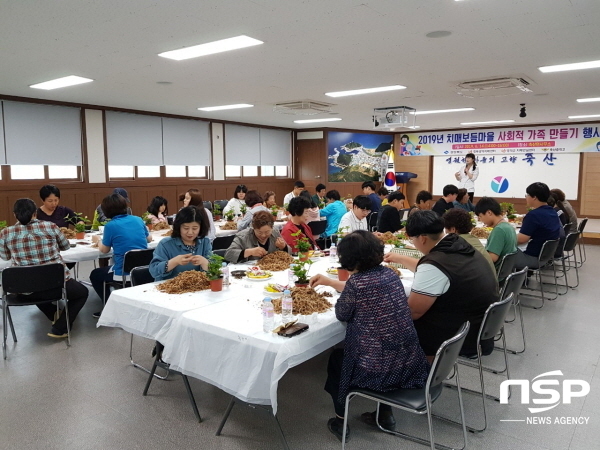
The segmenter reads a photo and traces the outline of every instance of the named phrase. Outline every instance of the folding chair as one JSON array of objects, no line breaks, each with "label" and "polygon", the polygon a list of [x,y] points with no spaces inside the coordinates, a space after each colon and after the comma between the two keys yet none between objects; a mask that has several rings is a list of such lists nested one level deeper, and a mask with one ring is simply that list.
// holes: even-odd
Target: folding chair
[{"label": "folding chair", "polygon": [[[144,284],[153,283],[154,279],[151,275],[148,266],[140,266],[132,269],[130,273],[131,287],[136,286]],[[149,374],[150,370],[139,364],[134,361],[133,356],[133,345],[134,335],[132,332],[130,342],[130,351],[129,355],[131,364],[135,367]],[[168,369],[166,375],[162,376],[155,373],[154,377],[161,379],[166,379],[169,374]]]},{"label": "folding chair", "polygon": [[108,282],[104,282],[103,287],[103,299],[105,304],[107,286],[116,289],[125,288],[132,285],[127,279],[127,274],[129,274],[133,268],[143,266],[148,266],[153,258],[154,248],[150,249],[141,249],[131,250],[125,253],[123,261],[122,276],[122,280],[115,280]]},{"label": "folding chair", "polygon": [[[582,266],[585,261],[586,263],[586,253],[585,242],[583,241],[584,237],[583,236],[585,227],[588,221],[587,217],[580,222],[578,229],[578,231],[580,234],[578,242],[580,261],[579,265]],[[583,248],[583,253],[582,251]]]},{"label": "folding chair", "polygon": [[526,343],[522,310],[519,297],[519,293],[522,286],[526,279],[528,268],[526,267],[520,271],[510,274],[506,279],[502,288],[500,296],[502,300],[513,294],[513,303],[515,314],[515,319],[519,317],[521,327],[523,343],[523,350],[514,350],[507,348],[507,351],[513,354],[519,354],[524,352],[526,348]]},{"label": "folding chair", "polygon": [[213,210],[213,204],[209,201],[203,201],[203,205],[208,211],[212,212]]},{"label": "folding chair", "polygon": [[[565,292],[558,292],[562,295],[566,294],[570,288],[574,289],[578,287],[579,283],[578,266],[577,256],[575,250],[575,248],[580,238],[580,232],[568,233],[565,240],[561,257],[553,259],[555,262],[560,261],[562,266],[562,270],[565,281],[564,285],[559,283],[558,286],[565,287]],[[572,268],[575,270],[577,283],[572,286],[568,284],[567,271]],[[571,266],[570,259],[572,256],[574,259],[574,264]],[[569,262],[568,269],[567,266],[567,262]]]},{"label": "folding chair", "polygon": [[[450,375],[453,369],[457,380],[458,398],[462,422],[463,440],[463,446],[461,450],[466,448],[467,437],[460,383],[457,365],[457,359],[469,329],[469,322],[465,322],[455,336],[442,343],[435,356],[425,387],[420,389],[400,389],[383,393],[367,389],[356,388],[351,390],[346,398],[343,430],[342,435],[342,450],[345,446],[348,414],[350,400],[356,396],[367,398],[377,402],[376,423],[382,431],[426,445],[430,445],[431,449],[440,448],[449,450],[451,448],[434,442],[434,438],[432,418],[432,405],[441,395],[443,388],[442,382]],[[379,403],[386,404],[398,409],[420,415],[427,414],[429,431],[429,440],[384,428],[379,423]]]},{"label": "folding chair", "polygon": [[[2,346],[4,359],[7,359],[6,344],[9,324],[15,344],[17,339],[9,307],[14,306],[20,306],[35,305],[44,303],[57,302],[57,311],[60,311],[58,300],[65,300],[64,312],[67,326],[67,346],[70,346],[70,327],[65,282],[65,270],[63,265],[58,263],[35,266],[28,266],[8,267],[2,271],[2,287],[3,341]],[[44,299],[31,299],[25,294],[42,292],[51,290],[60,290],[60,296],[55,296]]]},{"label": "folding chair", "polygon": [[212,247],[213,251],[216,250],[224,249],[225,250],[229,248],[235,237],[235,235],[229,235],[231,236],[227,236],[217,237],[215,238],[212,244]]},{"label": "folding chair", "polygon": [[500,283],[504,280],[513,272],[516,258],[517,256],[517,251],[504,255],[501,262],[500,267],[497,273],[497,278]]},{"label": "folding chair", "polygon": [[222,212],[228,203],[228,200],[217,200],[213,202],[215,205],[219,205],[219,206]]},{"label": "folding chair", "polygon": [[[480,395],[482,399],[483,414],[484,426],[479,429],[466,426],[472,432],[483,432],[487,427],[487,420],[485,398],[490,398],[499,401],[499,398],[486,394],[483,373],[484,371],[496,374],[500,374],[506,372],[506,380],[510,379],[507,351],[504,330],[505,317],[513,302],[513,294],[511,293],[501,300],[490,305],[485,314],[478,333],[477,342],[477,362],[476,364],[468,360],[459,359],[458,363],[466,366],[478,368],[480,377],[481,392],[465,388],[463,388],[463,391]],[[483,366],[482,361],[483,354],[482,353],[481,340],[485,340],[494,338],[497,336],[501,336],[503,346],[502,347],[504,353],[505,367],[502,371]],[[447,419],[443,419],[455,423],[457,422]]]},{"label": "folding chair", "polygon": [[379,216],[378,212],[371,212],[367,219],[369,231],[373,231],[373,228],[377,227],[378,217]]},{"label": "folding chair", "polygon": [[[554,256],[556,252],[559,243],[559,239],[554,240],[549,240],[544,243],[538,257],[538,268],[533,269],[529,267],[529,271],[533,273],[539,281],[540,296],[536,295],[523,293],[522,295],[528,297],[541,299],[541,304],[538,306],[522,305],[525,307],[536,309],[541,309],[545,304],[544,286],[542,270],[547,268],[552,267],[554,284],[555,290],[554,297],[549,297],[548,300],[555,300],[558,296],[558,287],[556,275],[556,267],[553,263]],[[536,290],[529,287],[529,281],[527,281],[527,286],[523,289],[531,291]]]},{"label": "folding chair", "polygon": [[325,219],[326,220],[318,220],[309,222],[308,225],[311,231],[316,240],[322,233],[324,233],[327,227],[328,223],[329,222]]}]

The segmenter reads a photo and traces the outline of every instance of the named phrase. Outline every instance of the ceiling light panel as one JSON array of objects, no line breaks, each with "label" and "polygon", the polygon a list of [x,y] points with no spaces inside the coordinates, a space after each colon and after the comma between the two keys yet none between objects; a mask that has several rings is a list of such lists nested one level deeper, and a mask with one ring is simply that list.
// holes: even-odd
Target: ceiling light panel
[{"label": "ceiling light panel", "polygon": [[325,95],[332,97],[342,97],[346,96],[359,95],[373,93],[384,92],[396,90],[406,89],[406,86],[396,85],[388,86],[381,87],[360,89],[354,90],[342,91],[325,93]]},{"label": "ceiling light panel", "polygon": [[255,106],[251,104],[232,104],[230,105],[215,106],[207,107],[202,107],[198,108],[198,110],[203,111],[217,111],[234,109],[249,108]]},{"label": "ceiling light panel", "polygon": [[340,121],[343,119],[339,118],[324,118],[320,119],[311,119],[295,120],[294,123],[301,124],[311,123],[324,122]]},{"label": "ceiling light panel", "polygon": [[473,122],[469,122],[461,123],[461,125],[473,125],[492,124],[511,123],[515,122],[515,120],[496,120],[494,121],[487,121]]},{"label": "ceiling light panel", "polygon": [[588,102],[596,102],[600,101],[600,97],[596,97],[598,98],[587,98],[577,99],[577,102],[583,103]]},{"label": "ceiling light panel", "polygon": [[548,66],[539,67],[539,70],[544,73],[566,71],[579,70],[596,68],[600,68],[600,60],[592,61],[576,63]]},{"label": "ceiling light panel", "polygon": [[259,45],[265,43],[261,41],[244,35],[234,37],[207,43],[161,53],[158,56],[179,61],[228,51],[243,48]]},{"label": "ceiling light panel", "polygon": [[591,115],[582,115],[568,116],[569,119],[583,119],[592,118],[596,118],[600,117],[600,114],[593,114]]},{"label": "ceiling light panel", "polygon": [[413,113],[410,114],[421,115],[433,114],[444,113],[461,112],[468,111],[472,111],[476,109],[470,107],[468,108],[447,109],[439,110],[435,110],[417,111]]},{"label": "ceiling light panel", "polygon": [[82,84],[91,82],[94,80],[87,78],[80,77],[78,76],[72,75],[44,82],[32,85],[30,85],[31,88],[47,90],[51,90],[60,88]]}]

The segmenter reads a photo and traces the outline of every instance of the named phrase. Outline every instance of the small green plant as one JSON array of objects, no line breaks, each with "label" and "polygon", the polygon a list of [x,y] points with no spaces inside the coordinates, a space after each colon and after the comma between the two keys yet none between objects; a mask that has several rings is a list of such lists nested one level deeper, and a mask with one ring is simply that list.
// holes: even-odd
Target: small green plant
[{"label": "small green plant", "polygon": [[507,215],[515,214],[516,212],[515,208],[513,203],[505,202],[501,202],[503,203],[500,203],[501,210],[503,214],[509,216]]},{"label": "small green plant", "polygon": [[289,203],[285,203],[283,206],[284,210],[288,211],[288,209]]},{"label": "small green plant", "polygon": [[299,228],[295,233],[291,233],[291,235],[294,239],[295,246],[298,250],[299,253],[304,253],[308,252],[311,248],[311,244],[310,242],[302,232]]},{"label": "small green plant", "polygon": [[320,202],[318,206],[320,208],[318,209],[323,209],[325,207],[325,203],[324,202]]},{"label": "small green plant", "polygon": [[309,280],[308,273],[313,262],[310,260],[306,260],[308,261],[295,263],[290,266],[292,271],[297,278],[296,283],[299,284],[307,284]]},{"label": "small green plant", "polygon": [[219,216],[223,213],[222,212],[220,205],[218,203],[214,203],[213,208],[213,216]]},{"label": "small green plant", "polygon": [[336,233],[335,233],[338,237],[338,242],[347,234],[349,233],[350,229],[350,227],[348,226],[338,229]]},{"label": "small green plant", "polygon": [[277,206],[278,205],[274,205],[270,208],[271,214],[274,216],[272,217],[277,217],[279,209]]},{"label": "small green plant", "polygon": [[517,216],[514,214],[510,214],[506,217],[510,220],[512,220],[516,219]]},{"label": "small green plant", "polygon": [[99,222],[99,225],[103,226],[107,226],[105,225],[112,219],[108,219],[108,220],[101,222]]},{"label": "small green plant", "polygon": [[150,225],[152,222],[151,218],[149,217],[150,215],[151,214],[147,211],[143,213],[141,217],[144,222],[146,225]]},{"label": "small green plant", "polygon": [[206,273],[210,280],[215,280],[219,279],[222,275],[222,265],[224,258],[216,254],[212,254],[209,258],[208,269]]},{"label": "small green plant", "polygon": [[78,232],[84,232],[86,228],[86,224],[89,224],[90,222],[87,216],[85,216],[81,213],[75,212],[75,215],[71,217],[67,216],[66,215],[65,219],[73,221],[75,221],[74,227],[77,233]]},{"label": "small green plant", "polygon": [[242,215],[245,215],[247,211],[248,208],[247,205],[243,204],[240,207],[240,211]]},{"label": "small green plant", "polygon": [[1,221],[0,222],[0,230],[1,230],[7,227],[7,221],[3,221],[5,220]]},{"label": "small green plant", "polygon": [[227,221],[233,221],[235,216],[235,214],[233,210],[229,210],[225,213],[225,217]]},{"label": "small green plant", "polygon": [[470,211],[469,214],[472,225],[475,226],[477,225],[477,223],[474,212],[472,211]]}]

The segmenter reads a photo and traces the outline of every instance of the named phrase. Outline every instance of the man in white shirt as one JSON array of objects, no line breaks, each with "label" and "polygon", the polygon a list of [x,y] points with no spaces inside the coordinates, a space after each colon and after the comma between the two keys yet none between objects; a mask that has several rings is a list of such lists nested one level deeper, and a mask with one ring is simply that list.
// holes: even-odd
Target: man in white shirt
[{"label": "man in white shirt", "polygon": [[301,181],[295,181],[293,191],[285,195],[283,203],[284,206],[289,204],[289,203],[293,197],[294,198],[300,195],[300,193],[304,190],[305,186],[305,184]]},{"label": "man in white shirt", "polygon": [[371,211],[371,201],[369,197],[365,195],[359,195],[353,199],[353,205],[352,209],[342,216],[339,226],[339,230],[343,230],[344,233],[349,233],[358,230],[368,230],[367,217]]}]

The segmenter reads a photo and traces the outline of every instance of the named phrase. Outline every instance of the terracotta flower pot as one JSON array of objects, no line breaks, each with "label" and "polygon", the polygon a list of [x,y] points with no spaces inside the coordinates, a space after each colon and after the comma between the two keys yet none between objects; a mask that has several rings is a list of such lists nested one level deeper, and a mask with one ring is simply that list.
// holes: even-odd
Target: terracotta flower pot
[{"label": "terracotta flower pot", "polygon": [[348,280],[350,275],[347,269],[338,268],[338,280],[340,281],[344,281]]},{"label": "terracotta flower pot", "polygon": [[146,225],[149,231],[152,231],[153,229],[153,224],[151,223],[150,223],[146,224]]},{"label": "terracotta flower pot", "polygon": [[309,283],[308,282],[304,283],[302,283],[296,282],[295,285],[297,287],[308,287],[309,285]]},{"label": "terracotta flower pot", "polygon": [[300,261],[302,262],[306,262],[309,258],[309,254],[307,253],[299,253],[298,256]]},{"label": "terracotta flower pot", "polygon": [[223,278],[219,278],[214,280],[209,280],[211,292],[217,292],[222,291],[223,285]]},{"label": "terracotta flower pot", "polygon": [[214,218],[215,221],[218,221],[222,219],[222,216],[220,215],[215,215]]},{"label": "terracotta flower pot", "polygon": [[82,232],[76,232],[76,239],[84,239],[85,237],[85,231],[80,231]]}]

